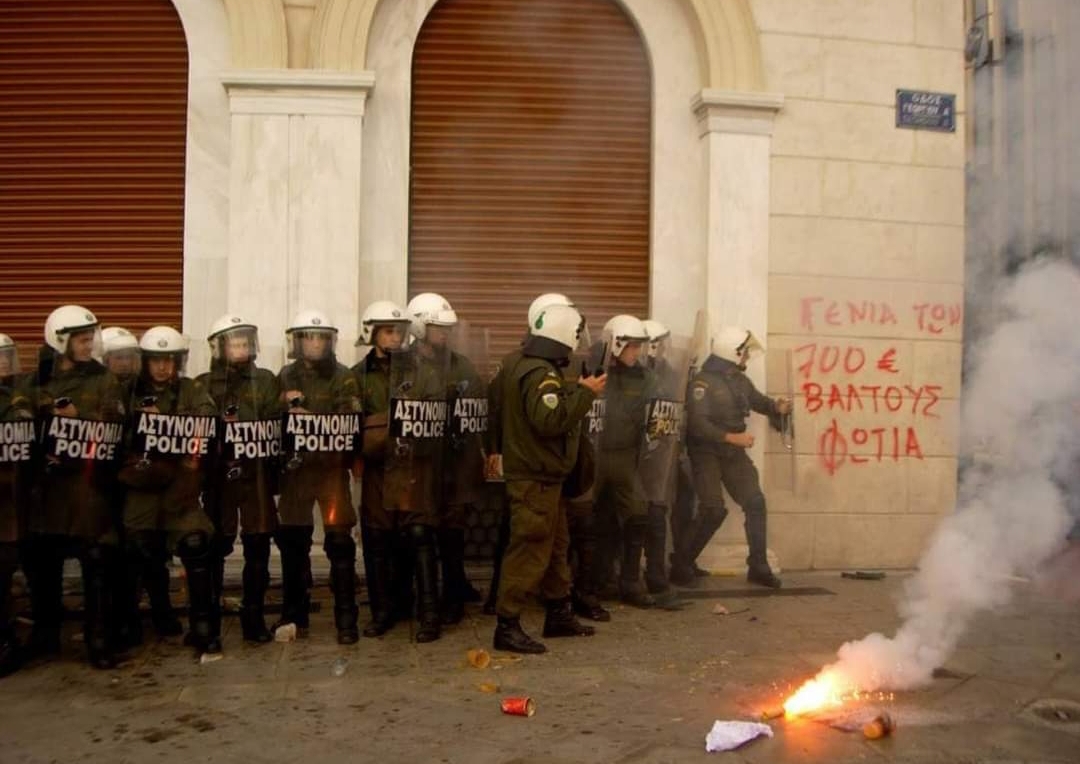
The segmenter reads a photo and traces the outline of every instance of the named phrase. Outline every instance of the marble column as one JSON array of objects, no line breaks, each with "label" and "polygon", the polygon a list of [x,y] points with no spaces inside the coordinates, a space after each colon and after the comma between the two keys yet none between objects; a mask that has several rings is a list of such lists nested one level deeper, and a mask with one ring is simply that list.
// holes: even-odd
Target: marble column
[{"label": "marble column", "polygon": [[294,312],[311,307],[325,311],[340,328],[339,348],[351,348],[358,323],[360,209],[361,205],[362,127],[365,103],[374,83],[374,74],[309,71],[256,70],[226,73],[222,78],[230,97],[231,139],[229,185],[229,254],[226,278],[226,309],[260,325],[261,365],[276,371],[284,361],[284,330]]}]

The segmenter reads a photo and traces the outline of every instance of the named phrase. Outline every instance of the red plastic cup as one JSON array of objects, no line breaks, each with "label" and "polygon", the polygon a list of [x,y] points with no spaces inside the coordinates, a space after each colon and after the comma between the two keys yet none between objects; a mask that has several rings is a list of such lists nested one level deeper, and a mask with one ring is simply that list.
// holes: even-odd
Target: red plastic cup
[{"label": "red plastic cup", "polygon": [[501,709],[504,714],[530,717],[535,714],[535,705],[532,699],[528,697],[508,697],[501,700]]}]

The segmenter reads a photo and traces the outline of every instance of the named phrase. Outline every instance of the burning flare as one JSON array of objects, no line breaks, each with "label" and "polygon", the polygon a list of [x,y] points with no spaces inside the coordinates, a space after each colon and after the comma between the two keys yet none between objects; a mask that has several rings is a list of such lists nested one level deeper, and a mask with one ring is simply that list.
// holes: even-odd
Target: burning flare
[{"label": "burning flare", "polygon": [[809,680],[783,704],[786,717],[792,717],[840,706],[847,700],[858,698],[859,694],[858,690],[853,684],[834,669],[830,667],[823,670],[814,678]]}]

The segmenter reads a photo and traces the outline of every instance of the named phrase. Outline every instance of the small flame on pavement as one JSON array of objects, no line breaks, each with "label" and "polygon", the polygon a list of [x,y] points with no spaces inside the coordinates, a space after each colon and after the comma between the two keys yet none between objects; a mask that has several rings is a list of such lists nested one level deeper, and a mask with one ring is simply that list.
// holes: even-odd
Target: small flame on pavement
[{"label": "small flame on pavement", "polygon": [[856,684],[832,668],[825,668],[815,677],[807,681],[783,703],[785,717],[791,718],[821,711],[839,708],[849,701],[893,701],[893,693],[860,691]]}]

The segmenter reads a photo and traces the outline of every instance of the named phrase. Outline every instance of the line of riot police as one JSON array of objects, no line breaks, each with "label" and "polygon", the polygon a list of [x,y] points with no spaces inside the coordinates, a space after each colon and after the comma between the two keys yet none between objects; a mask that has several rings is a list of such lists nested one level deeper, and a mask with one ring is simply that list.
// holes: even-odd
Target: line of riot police
[{"label": "line of riot police", "polygon": [[[693,362],[690,343],[676,341],[662,325],[623,315],[608,321],[600,343],[588,343],[584,319],[564,295],[543,295],[530,306],[527,336],[489,382],[486,333],[467,326],[442,296],[424,292],[404,306],[375,301],[361,315],[360,360],[350,369],[337,361],[337,327],[319,310],[300,311],[285,331],[289,362],[276,374],[258,366],[258,328],[238,315],[222,315],[209,330],[210,369],[194,378],[185,376],[190,340],[172,327],[154,326],[139,338],[118,326],[102,329],[92,311],[70,304],[50,313],[37,368],[22,376],[12,340],[0,334],[0,659],[0,674],[27,660],[60,653],[64,560],[78,558],[83,578],[84,641],[91,665],[107,669],[144,638],[139,604],[146,590],[154,632],[164,638],[186,633],[171,604],[168,560],[176,555],[184,567],[189,611],[185,643],[209,659],[220,655],[224,564],[239,538],[243,554],[241,624],[244,641],[266,644],[282,626],[307,635],[313,582],[310,555],[317,511],[322,522],[338,643],[380,636],[402,621],[414,621],[416,642],[434,641],[482,596],[467,580],[464,563],[466,514],[481,500],[486,480],[505,478],[507,502],[496,572],[485,611],[498,614],[495,647],[531,653],[544,648],[522,630],[518,619],[526,595],[539,593],[547,609],[546,637],[592,634],[574,615],[609,621],[600,599],[611,592],[637,607],[679,607],[665,572],[666,516],[675,499],[683,448],[687,377]],[[693,517],[690,538],[675,538],[672,572],[683,577],[718,523],[714,512]],[[29,584],[33,627],[25,649],[15,639],[10,596],[12,575],[20,563]],[[269,627],[265,615],[272,543],[281,551],[282,616]],[[372,615],[361,631],[358,622],[355,527],[358,522]],[[760,567],[764,546],[752,544],[751,579],[774,586]],[[726,357],[714,334],[709,362]],[[751,398],[755,410],[776,405]]]}]

